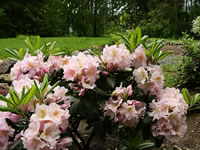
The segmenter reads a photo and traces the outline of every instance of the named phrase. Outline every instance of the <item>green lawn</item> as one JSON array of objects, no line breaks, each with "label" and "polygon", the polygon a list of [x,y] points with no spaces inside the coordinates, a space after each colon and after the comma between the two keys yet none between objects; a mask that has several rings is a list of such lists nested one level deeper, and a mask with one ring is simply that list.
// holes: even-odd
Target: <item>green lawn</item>
[{"label": "green lawn", "polygon": [[[108,44],[111,40],[111,38],[99,37],[101,38],[95,37],[44,37],[46,38],[41,38],[41,44],[44,42],[50,42],[55,41],[57,42],[57,46],[55,47],[58,47],[62,49],[65,49],[63,48],[70,50],[70,51],[83,49],[91,47],[93,45],[101,45]],[[8,55],[5,51],[4,49],[7,48],[14,48],[18,49],[21,48],[25,48],[25,41],[24,43],[25,38],[21,37],[23,38],[18,37],[20,38],[14,38],[0,39],[0,59],[4,59],[8,57]]]}]

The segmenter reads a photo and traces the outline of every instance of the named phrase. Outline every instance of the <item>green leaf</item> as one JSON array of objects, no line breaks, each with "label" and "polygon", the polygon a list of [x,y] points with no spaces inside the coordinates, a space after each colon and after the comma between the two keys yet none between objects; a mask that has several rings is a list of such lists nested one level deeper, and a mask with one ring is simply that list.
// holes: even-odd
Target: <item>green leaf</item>
[{"label": "green leaf", "polygon": [[31,86],[33,87],[28,90],[28,91],[25,95],[23,99],[24,100],[20,100],[22,101],[21,104],[24,105],[29,103],[29,102],[33,97],[35,93],[36,89],[36,87],[35,86]]},{"label": "green leaf", "polygon": [[80,104],[80,99],[73,97],[72,96],[70,100],[73,101],[73,102],[70,107],[70,114],[73,114],[71,115],[76,114],[79,112]]},{"label": "green leaf", "polygon": [[40,36],[37,36],[36,39],[36,46],[35,44],[36,47],[34,48],[39,49],[40,47]]},{"label": "green leaf", "polygon": [[130,52],[130,53],[134,53],[133,52],[131,48],[130,42],[129,41],[125,36],[121,34],[116,34],[119,36],[120,36],[123,42],[127,48]]},{"label": "green leaf", "polygon": [[0,105],[0,111],[5,112],[10,112],[17,113],[17,111],[13,108],[8,107]]},{"label": "green leaf", "polygon": [[22,48],[20,48],[19,51],[19,56],[21,60],[23,59],[25,54],[25,50]]},{"label": "green leaf", "polygon": [[8,53],[16,58],[19,58],[18,52],[17,54],[16,51],[8,49],[9,48],[5,48],[5,51],[8,52]]},{"label": "green leaf", "polygon": [[191,103],[191,98],[189,92],[186,88],[183,88],[182,91],[183,96],[185,101],[186,101],[186,103],[190,105]]},{"label": "green leaf", "polygon": [[168,51],[164,53],[159,56],[156,60],[157,61],[158,61],[162,59],[172,53],[172,51]]},{"label": "green leaf", "polygon": [[41,83],[40,88],[41,94],[44,94],[45,93],[48,86],[48,74],[45,74],[42,84]]},{"label": "green leaf", "polygon": [[193,97],[192,101],[192,105],[197,103],[200,102],[200,93],[198,93]]},{"label": "green leaf", "polygon": [[110,96],[110,95],[106,93],[106,92],[101,89],[97,87],[93,90],[96,92],[96,93],[102,96]]},{"label": "green leaf", "polygon": [[113,77],[111,76],[106,79],[106,80],[108,84],[111,88],[114,88],[116,84],[116,79]]},{"label": "green leaf", "polygon": [[14,144],[13,144],[7,149],[10,150],[17,150],[15,149],[19,150],[19,148],[17,148],[21,143],[22,145],[22,141],[20,140],[16,141],[15,140]]},{"label": "green leaf", "polygon": [[25,41],[26,46],[31,50],[34,51],[34,48],[32,42],[31,42],[29,37],[27,37]]},{"label": "green leaf", "polygon": [[153,148],[155,145],[155,143],[151,142],[145,142],[147,143],[143,143],[137,146],[139,147],[136,147],[140,150]]},{"label": "green leaf", "polygon": [[59,81],[57,81],[49,90],[45,96],[46,96],[53,91],[53,89],[57,86],[59,86],[57,85],[61,82]]},{"label": "green leaf", "polygon": [[14,91],[13,87],[10,87],[9,91],[10,99],[13,103],[14,104],[17,106],[18,104],[19,106],[20,101],[18,96],[16,92]]},{"label": "green leaf", "polygon": [[136,47],[135,48],[140,44],[141,40],[142,33],[140,28],[138,26],[136,29],[137,38]]},{"label": "green leaf", "polygon": [[50,52],[51,51],[55,48],[56,42],[55,40],[54,42],[52,42],[49,48]]},{"label": "green leaf", "polygon": [[35,80],[34,79],[34,84],[36,88],[35,95],[37,98],[41,100],[42,96],[41,97],[40,89],[39,89],[37,84]]},{"label": "green leaf", "polygon": [[2,95],[0,93],[0,100],[7,103],[8,104],[14,106],[14,104],[10,101],[8,100],[10,99],[8,99]]}]

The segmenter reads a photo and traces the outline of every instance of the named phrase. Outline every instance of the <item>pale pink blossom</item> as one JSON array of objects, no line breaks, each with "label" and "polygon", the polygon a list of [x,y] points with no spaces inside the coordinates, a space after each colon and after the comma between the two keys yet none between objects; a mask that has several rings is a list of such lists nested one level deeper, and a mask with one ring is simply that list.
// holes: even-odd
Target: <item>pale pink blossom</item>
[{"label": "pale pink blossom", "polygon": [[120,122],[125,126],[130,126],[128,127],[135,126],[136,126],[139,121],[139,119],[144,113],[145,109],[145,105],[138,101],[134,100],[129,100],[126,102],[122,103],[121,108],[119,110],[119,122]]},{"label": "pale pink blossom", "polygon": [[105,116],[107,116],[116,123],[118,122],[125,126],[130,126],[128,127],[135,126],[136,126],[139,121],[139,118],[142,117],[146,109],[145,104],[139,101],[133,100],[128,100],[128,97],[132,95],[133,94],[132,87],[130,84],[127,88],[120,86],[121,87],[116,87],[115,91],[113,91],[109,100],[110,101],[106,101],[104,109],[105,110],[104,115]]},{"label": "pale pink blossom", "polygon": [[63,138],[59,140],[56,146],[56,150],[69,150],[65,147],[70,147],[72,144],[72,138],[66,137],[67,138]]},{"label": "pale pink blossom", "polygon": [[160,91],[157,96],[160,99],[156,100],[153,100],[151,104],[150,102],[150,107],[152,110],[149,114],[153,119],[156,123],[152,128],[152,132],[154,136],[156,136],[160,135],[164,136],[169,140],[173,142],[175,142],[182,137],[183,137],[186,132],[187,128],[186,121],[186,116],[188,105],[184,100],[182,95],[178,89],[172,88],[165,88],[167,89],[160,90]]},{"label": "pale pink blossom", "polygon": [[[34,81],[28,78],[28,77],[24,77],[26,78],[23,78],[19,80],[14,80],[13,82],[13,86],[17,93],[20,98],[21,94],[21,93],[23,89],[23,87],[25,87],[25,91],[26,93],[27,89],[31,88],[32,85],[34,85]],[[38,81],[35,82],[38,83]]]},{"label": "pale pink blossom", "polygon": [[65,77],[67,81],[74,81],[81,82],[81,86],[87,89],[92,89],[95,87],[95,83],[96,81],[99,77],[99,72],[97,69],[97,68],[99,65],[98,61],[96,57],[89,55],[85,55],[84,53],[80,53],[76,56],[72,56],[71,59],[70,57],[68,62],[64,67],[64,77]]},{"label": "pale pink blossom", "polygon": [[19,116],[16,115],[9,112],[0,112],[0,149],[2,150],[6,150],[9,143],[9,141],[8,143],[9,137],[13,137],[14,131],[16,131],[9,126],[8,125],[6,121],[6,119],[9,119],[13,121],[14,123],[18,118],[19,120]]},{"label": "pale pink blossom", "polygon": [[17,80],[21,79],[25,77],[27,77],[31,79],[36,79],[45,76],[43,75],[48,72],[47,71],[46,65],[43,61],[44,57],[41,53],[37,55],[39,56],[31,56],[30,54],[26,54],[23,60],[17,62],[11,70],[11,71],[10,75],[12,80]]},{"label": "pale pink blossom", "polygon": [[155,65],[151,65],[146,67],[141,67],[133,71],[133,76],[134,76],[139,88],[142,89],[145,94],[149,93],[151,95],[155,95],[163,88],[164,80],[164,76],[162,71],[160,67],[161,66]]},{"label": "pale pink blossom", "polygon": [[35,149],[40,150],[55,150],[59,149],[66,148],[71,145],[72,141],[71,138],[65,137],[66,138],[61,138],[61,133],[66,132],[68,125],[69,112],[67,108],[62,110],[61,106],[55,103],[50,103],[49,105],[41,104],[42,105],[37,104],[36,107],[35,113],[33,113],[30,119],[30,123],[28,129],[21,133],[24,146],[27,150],[31,150]]},{"label": "pale pink blossom", "polygon": [[62,69],[60,68],[64,65],[63,64],[62,56],[49,56],[49,57],[46,63],[48,72],[51,73],[60,69]]},{"label": "pale pink blossom", "polygon": [[148,78],[148,72],[147,71],[144,67],[140,67],[140,68],[134,70],[133,73],[134,76],[137,83],[138,84],[145,84],[145,82]]},{"label": "pale pink blossom", "polygon": [[136,51],[132,54],[133,60],[133,66],[136,68],[142,67],[146,67],[147,65],[147,59],[144,48],[143,49],[142,45],[138,46],[135,50]]},{"label": "pale pink blossom", "polygon": [[106,46],[103,50],[102,60],[103,60],[106,65],[108,71],[109,71],[124,70],[126,68],[130,67],[132,62],[132,57],[130,53],[126,48],[124,44],[120,44],[119,46],[115,45],[110,46]]},{"label": "pale pink blossom", "polygon": [[116,122],[120,119],[117,118],[117,115],[118,109],[121,104],[123,100],[121,99],[115,100],[114,101],[111,97],[108,102],[107,100],[104,108],[105,112],[104,111],[104,116],[109,116],[112,121],[113,118],[114,122]]}]

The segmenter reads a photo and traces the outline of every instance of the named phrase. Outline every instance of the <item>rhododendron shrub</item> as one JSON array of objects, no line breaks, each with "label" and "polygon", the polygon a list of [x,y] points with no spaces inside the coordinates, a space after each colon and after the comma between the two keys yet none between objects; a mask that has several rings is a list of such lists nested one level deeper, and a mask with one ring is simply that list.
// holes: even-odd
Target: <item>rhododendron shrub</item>
[{"label": "rhododendron shrub", "polygon": [[[161,69],[157,62],[161,56],[159,50],[159,54],[154,55],[155,51],[146,49],[142,44],[138,43],[135,51],[128,49],[127,43],[125,44],[107,46],[101,51],[89,51],[81,52],[76,55],[68,56],[56,56],[50,55],[46,56],[41,52],[37,52],[37,55],[33,56],[29,54],[25,54],[23,59],[16,62],[10,73],[13,83],[9,93],[6,97],[0,96],[1,101],[0,106],[0,149],[15,148],[23,148],[29,150],[55,150],[68,149],[72,145],[77,145],[76,149],[89,149],[91,143],[94,137],[99,137],[103,140],[109,134],[114,134],[119,137],[122,142],[120,147],[125,147],[131,149],[140,149],[153,147],[155,145],[159,147],[163,139],[166,139],[175,142],[185,134],[187,129],[186,120],[186,115],[188,106],[179,90],[174,88],[163,87],[164,83],[164,77]],[[88,136],[83,136],[82,134],[84,130],[88,130]],[[86,124],[86,128],[81,127],[80,124]],[[146,140],[151,142],[144,143]]]}]

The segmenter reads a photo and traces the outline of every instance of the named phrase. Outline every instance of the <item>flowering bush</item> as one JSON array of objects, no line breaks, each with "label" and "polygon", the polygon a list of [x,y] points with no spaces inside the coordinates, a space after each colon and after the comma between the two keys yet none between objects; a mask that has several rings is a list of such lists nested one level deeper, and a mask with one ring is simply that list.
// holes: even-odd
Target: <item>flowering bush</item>
[{"label": "flowering bush", "polygon": [[[133,51],[133,47],[127,48],[124,44],[107,46],[101,51],[87,51],[71,56],[55,56],[36,51],[35,57],[29,54],[25,54],[23,59],[17,61],[10,73],[13,83],[9,93],[6,97],[0,96],[1,101],[0,106],[0,149],[14,148],[32,150],[57,150],[66,149],[74,143],[79,150],[88,149],[94,136],[99,136],[103,139],[108,134],[117,133],[122,141],[121,149],[124,145],[126,149],[143,149],[155,146],[159,146],[164,138],[175,141],[184,136],[187,128],[185,120],[188,106],[179,90],[172,88],[163,88],[164,78],[161,68],[156,62],[168,54],[162,55],[160,49],[153,49],[149,50],[141,44],[137,43],[138,47]],[[79,131],[79,125],[82,120],[86,121],[87,129],[91,129],[88,138],[83,137]],[[132,40],[142,42],[142,39],[137,40]],[[134,36],[138,39],[142,36]],[[152,142],[143,143],[147,140]]]},{"label": "flowering bush", "polygon": [[200,34],[200,16],[199,16],[194,20],[193,21],[193,28],[192,29],[194,33],[199,34]]}]

